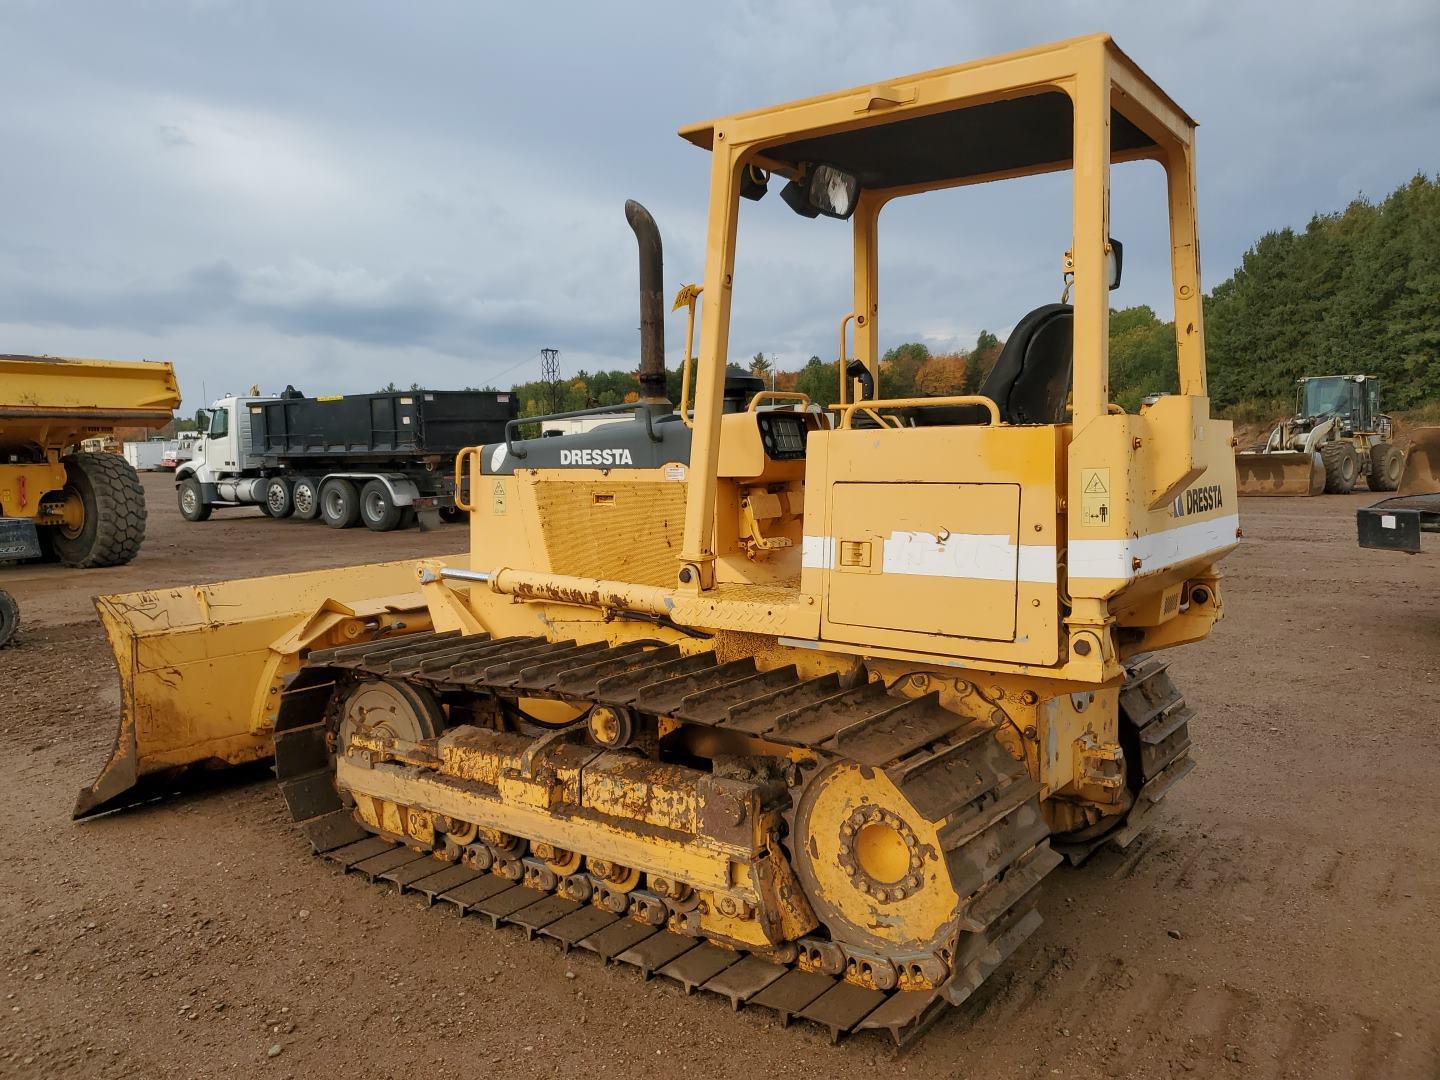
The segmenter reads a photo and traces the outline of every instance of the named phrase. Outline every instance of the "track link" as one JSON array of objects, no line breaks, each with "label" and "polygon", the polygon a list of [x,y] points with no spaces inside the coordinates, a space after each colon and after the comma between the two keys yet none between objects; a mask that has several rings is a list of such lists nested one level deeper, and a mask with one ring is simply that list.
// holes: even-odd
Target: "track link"
[{"label": "track link", "polygon": [[[993,738],[992,728],[941,708],[936,694],[911,699],[890,694],[880,682],[845,685],[837,674],[805,679],[791,666],[762,672],[751,659],[722,663],[710,652],[685,655],[674,645],[549,642],[542,638],[425,633],[314,652],[284,694],[276,738],[276,762],[282,793],[316,852],[345,869],[501,923],[612,959],[725,998],[736,1008],[748,1004],[818,1023],[836,1039],[848,1031],[886,1030],[903,1046],[948,1005],[961,1003],[1040,923],[1034,905],[1038,884],[1061,858],[1049,849],[1034,780]],[[580,704],[599,703],[813,751],[822,763],[847,762],[883,773],[927,820],[938,825],[942,857],[963,901],[944,955],[897,956],[862,944],[808,937],[772,954],[748,953],[667,929],[663,898],[639,888],[620,912],[599,905],[606,892],[597,879],[593,898],[528,857],[517,877],[456,862],[454,852],[424,850],[393,836],[375,836],[344,807],[331,775],[326,710],[339,684],[368,677],[399,680],[443,694],[548,697]],[[803,784],[791,791],[790,823],[805,793]]]},{"label": "track link", "polygon": [[1126,660],[1126,679],[1119,696],[1119,735],[1126,762],[1127,782],[1135,798],[1130,808],[1113,827],[1101,835],[1078,841],[1056,840],[1055,846],[1074,866],[1082,863],[1097,849],[1107,843],[1123,851],[1144,831],[1157,804],[1197,766],[1189,753],[1191,745],[1188,724],[1195,714],[1169,676],[1169,661],[1154,653],[1143,653]]}]

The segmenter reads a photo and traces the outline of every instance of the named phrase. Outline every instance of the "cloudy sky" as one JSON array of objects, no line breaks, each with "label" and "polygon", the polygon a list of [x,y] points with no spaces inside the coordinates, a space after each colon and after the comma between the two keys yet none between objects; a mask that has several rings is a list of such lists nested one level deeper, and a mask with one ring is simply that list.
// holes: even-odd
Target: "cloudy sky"
[{"label": "cloudy sky", "polygon": [[[1188,4],[929,0],[679,3],[308,2],[0,0],[0,351],[174,360],[188,410],[221,393],[296,384],[310,393],[368,391],[384,384],[501,385],[537,376],[539,347],[559,347],[563,371],[636,364],[636,256],[621,204],[633,196],[653,210],[665,238],[667,294],[701,275],[708,157],[673,133],[688,122],[1104,29],[1199,121],[1202,250],[1207,283],[1222,281],[1260,233],[1342,206],[1359,193],[1382,196],[1417,171],[1440,172],[1440,5],[1433,0],[1370,0],[1356,5],[1198,0]],[[1058,295],[1071,207],[1063,176],[932,195],[887,209],[882,236],[882,340],[961,348]],[[743,210],[731,355],[774,354],[785,368],[835,353],[835,324],[848,307],[848,226],[796,218],[774,195]],[[1116,168],[1112,231],[1127,242],[1126,282],[1115,302],[1160,305],[1166,291],[1163,184],[1154,165]],[[671,363],[677,362],[684,325],[673,316],[668,327]]]}]

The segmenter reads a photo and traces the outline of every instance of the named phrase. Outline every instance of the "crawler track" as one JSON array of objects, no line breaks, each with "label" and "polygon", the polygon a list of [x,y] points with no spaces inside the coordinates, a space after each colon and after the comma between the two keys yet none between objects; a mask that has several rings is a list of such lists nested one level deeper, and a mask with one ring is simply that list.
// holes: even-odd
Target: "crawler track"
[{"label": "crawler track", "polygon": [[[638,642],[619,646],[538,639],[419,634],[314,653],[285,693],[276,739],[277,770],[288,805],[316,851],[340,867],[485,917],[615,960],[730,1000],[817,1023],[837,1038],[849,1031],[886,1030],[901,1044],[914,1037],[948,1003],[961,1003],[1040,924],[1034,904],[1039,882],[1060,859],[1048,846],[1035,783],[995,740],[989,727],[941,708],[935,695],[913,698],[892,695],[880,682],[845,685],[837,674],[805,679],[792,666],[761,672],[750,659],[721,664],[709,651],[685,656],[674,646]],[[560,879],[538,859],[503,860],[485,869],[456,860],[458,852],[372,832],[355,819],[336,788],[330,756],[335,720],[332,704],[347,686],[377,677],[425,689],[454,706],[480,698],[550,697],[581,706],[598,703],[813,752],[821,765],[788,792],[791,863],[803,865],[794,848],[808,803],[806,785],[833,763],[882,772],[938,832],[941,857],[963,900],[943,950],[893,954],[845,933],[818,931],[770,953],[746,953],[684,932],[662,895],[636,888],[619,911],[601,881],[582,874]],[[798,874],[808,896],[814,893],[803,869]]]},{"label": "crawler track", "polygon": [[1121,689],[1119,703],[1119,733],[1126,762],[1126,779],[1135,799],[1126,814],[1100,832],[1080,837],[1057,837],[1052,845],[1073,865],[1079,865],[1104,844],[1124,850],[1144,831],[1157,804],[1196,767],[1189,753],[1191,745],[1188,724],[1194,713],[1168,675],[1169,660],[1157,653],[1143,653],[1126,660],[1126,680]]}]

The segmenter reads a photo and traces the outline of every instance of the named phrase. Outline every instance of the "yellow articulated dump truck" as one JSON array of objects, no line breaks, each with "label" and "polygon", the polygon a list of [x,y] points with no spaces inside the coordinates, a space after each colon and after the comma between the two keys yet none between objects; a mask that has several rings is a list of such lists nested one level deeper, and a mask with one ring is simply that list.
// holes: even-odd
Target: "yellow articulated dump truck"
[{"label": "yellow articulated dump truck", "polygon": [[[83,444],[110,436],[117,427],[159,428],[170,422],[180,399],[173,369],[169,364],[7,355],[0,355],[0,562],[49,556],[70,567],[89,568],[119,565],[133,560],[143,540],[146,516],[143,490],[134,469],[117,454],[84,451]],[[18,622],[18,609],[9,594],[0,594],[0,645],[10,638]]]},{"label": "yellow articulated dump truck", "polygon": [[[689,320],[682,402],[665,400],[660,234],[646,211],[626,204],[640,247],[641,401],[614,409],[619,421],[551,438],[523,439],[516,420],[501,441],[463,451],[456,466],[468,479],[471,553],[455,562],[396,563],[101,598],[97,604],[118,660],[124,702],[115,752],[75,809],[86,816],[165,790],[183,766],[216,767],[273,756],[285,803],[316,850],[338,866],[747,1004],[843,1031],[877,1029],[906,1040],[949,1004],[962,1002],[1036,930],[1038,889],[1065,854],[1078,861],[1104,841],[1129,842],[1157,803],[1191,768],[1188,706],[1168,675],[1162,650],[1206,637],[1223,609],[1217,562],[1238,543],[1231,425],[1209,415],[1197,252],[1192,120],[1105,36],[1093,36],[692,125],[680,134],[712,157],[704,280],[680,291]],[[1064,170],[1073,182],[1073,229],[1054,238],[1054,277],[1026,282],[1003,353],[977,396],[895,399],[884,394],[878,251],[882,207],[920,193]],[[823,412],[799,394],[726,392],[738,226],[746,216],[799,213],[816,235],[846,228],[853,239],[853,299],[831,315],[840,332],[839,402]],[[1130,414],[1109,400],[1107,326],[1123,250],[1108,230],[1112,163],[1156,161],[1166,179],[1180,389]]]}]

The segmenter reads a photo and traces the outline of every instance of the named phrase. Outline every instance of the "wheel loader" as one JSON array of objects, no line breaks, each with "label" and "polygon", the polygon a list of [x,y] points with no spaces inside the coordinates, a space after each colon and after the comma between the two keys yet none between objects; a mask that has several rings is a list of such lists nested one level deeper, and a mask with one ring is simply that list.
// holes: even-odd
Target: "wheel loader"
[{"label": "wheel loader", "polygon": [[1236,456],[1240,495],[1310,496],[1325,493],[1350,493],[1363,474],[1371,491],[1395,491],[1399,485],[1405,456],[1392,444],[1393,426],[1390,417],[1381,413],[1379,379],[1358,373],[1298,379],[1296,415],[1278,422],[1264,443]]},{"label": "wheel loader", "polygon": [[[46,557],[78,569],[123,565],[135,557],[144,538],[146,511],[143,488],[135,471],[120,454],[85,449],[112,436],[117,427],[157,428],[169,423],[181,400],[172,366],[167,363],[115,361],[0,354],[0,563]],[[8,594],[0,593],[0,646],[14,634],[19,620],[19,608]]]},{"label": "wheel loader", "polygon": [[[1217,562],[1238,543],[1231,424],[1209,415],[1196,236],[1193,121],[1106,36],[1092,36],[687,126],[680,135],[711,155],[705,275],[676,301],[687,321],[682,401],[666,401],[660,235],[643,206],[626,204],[640,250],[640,401],[610,410],[617,421],[550,438],[524,438],[516,420],[499,442],[462,451],[455,468],[469,480],[470,555],[450,561],[400,562],[99,598],[124,690],[115,750],[74,811],[89,816],[173,789],[181,772],[273,758],[283,800],[314,850],[341,868],[751,1006],[842,1032],[877,1030],[908,1040],[948,1005],[965,1001],[1036,930],[1041,883],[1060,861],[1131,839],[1192,765],[1188,705],[1169,677],[1163,650],[1205,637],[1223,610]],[[883,387],[878,246],[882,208],[916,194],[1059,171],[1072,178],[1073,231],[1055,238],[1054,278],[1017,283],[1014,330],[978,395],[892,398]],[[847,227],[853,241],[853,303],[837,312],[839,401],[822,411],[800,394],[726,392],[738,227],[746,216],[799,213],[816,233]],[[1157,162],[1166,188],[1180,388],[1130,414],[1110,400],[1106,326],[1124,249],[1108,232],[1111,164]]]}]

